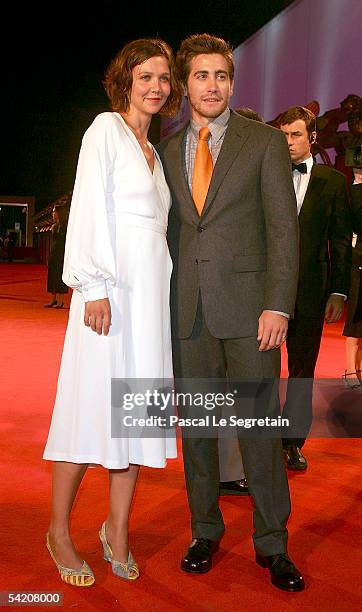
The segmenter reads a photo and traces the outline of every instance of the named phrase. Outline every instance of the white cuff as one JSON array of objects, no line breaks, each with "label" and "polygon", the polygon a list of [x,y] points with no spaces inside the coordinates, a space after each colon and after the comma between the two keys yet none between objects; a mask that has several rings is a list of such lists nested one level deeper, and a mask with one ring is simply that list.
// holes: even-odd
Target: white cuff
[{"label": "white cuff", "polygon": [[283,316],[289,320],[290,319],[290,315],[287,313],[280,311],[278,311],[266,309],[265,311],[268,312],[273,312],[271,313],[277,314]]},{"label": "white cuff", "polygon": [[106,281],[103,279],[89,285],[83,286],[81,289],[83,297],[85,302],[98,300],[107,298],[108,296],[107,290]]},{"label": "white cuff", "polygon": [[330,296],[335,295],[340,296],[344,298],[344,302],[345,301],[347,300],[347,296],[346,295],[341,293],[334,292],[330,294],[332,295]]}]

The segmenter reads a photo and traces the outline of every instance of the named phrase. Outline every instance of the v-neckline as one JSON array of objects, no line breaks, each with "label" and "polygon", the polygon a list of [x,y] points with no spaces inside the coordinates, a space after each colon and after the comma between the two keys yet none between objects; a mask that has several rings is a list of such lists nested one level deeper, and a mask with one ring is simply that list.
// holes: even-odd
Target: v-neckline
[{"label": "v-neckline", "polygon": [[149,172],[151,175],[153,179],[155,174],[156,160],[156,152],[152,144],[151,145],[153,153],[154,159],[153,168],[152,170],[144,154],[141,146],[134,133],[128,125],[120,113],[116,112],[115,113],[121,120],[125,126],[128,132],[130,133],[133,138],[142,157],[144,161],[145,162]]}]

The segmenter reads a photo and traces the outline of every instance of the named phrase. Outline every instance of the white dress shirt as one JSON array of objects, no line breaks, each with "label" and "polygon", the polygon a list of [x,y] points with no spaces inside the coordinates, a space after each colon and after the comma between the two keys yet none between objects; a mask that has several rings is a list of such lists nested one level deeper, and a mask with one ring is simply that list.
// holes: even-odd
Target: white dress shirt
[{"label": "white dress shirt", "polygon": [[305,196],[308,186],[314,161],[312,155],[303,161],[307,166],[307,173],[301,173],[297,170],[293,170],[293,181],[297,202],[297,210],[299,215]]}]

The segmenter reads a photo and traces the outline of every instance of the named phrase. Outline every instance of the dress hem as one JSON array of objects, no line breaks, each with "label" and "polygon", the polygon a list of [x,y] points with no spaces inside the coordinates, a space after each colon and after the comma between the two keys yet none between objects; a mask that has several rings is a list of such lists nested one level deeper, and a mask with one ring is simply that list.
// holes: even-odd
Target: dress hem
[{"label": "dress hem", "polygon": [[[158,463],[145,462],[144,458],[133,458],[129,462],[120,464],[120,462],[116,463],[113,462],[103,461],[98,457],[71,457],[62,455],[58,453],[48,453],[43,455],[43,460],[56,461],[60,461],[79,464],[84,464],[82,463],[99,465],[108,469],[126,469],[133,464],[153,468],[165,468],[167,464],[166,460],[162,464]],[[176,459],[177,457],[177,453],[170,453],[166,455],[166,459]]]}]

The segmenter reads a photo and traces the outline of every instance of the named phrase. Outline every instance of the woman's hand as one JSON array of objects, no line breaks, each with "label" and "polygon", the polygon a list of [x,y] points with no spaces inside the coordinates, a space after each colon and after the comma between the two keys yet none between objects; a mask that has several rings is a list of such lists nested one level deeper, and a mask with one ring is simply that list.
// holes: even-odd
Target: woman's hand
[{"label": "woman's hand", "polygon": [[89,327],[98,334],[101,335],[103,330],[103,335],[108,335],[111,323],[111,312],[110,303],[108,298],[101,299],[87,302],[85,303],[84,324]]}]

